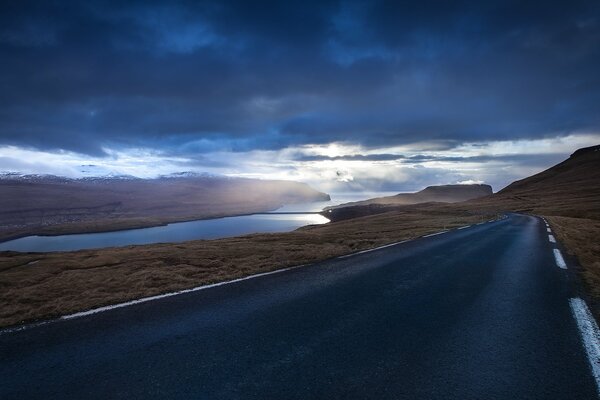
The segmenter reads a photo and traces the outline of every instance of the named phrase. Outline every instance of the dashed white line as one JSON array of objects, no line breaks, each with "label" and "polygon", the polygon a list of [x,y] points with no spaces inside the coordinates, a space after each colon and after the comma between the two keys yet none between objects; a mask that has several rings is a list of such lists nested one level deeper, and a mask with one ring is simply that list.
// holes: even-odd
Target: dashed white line
[{"label": "dashed white line", "polygon": [[591,369],[592,375],[594,377],[599,397],[600,395],[600,331],[597,324],[585,302],[579,298],[573,298],[569,300],[572,313],[577,323]]},{"label": "dashed white line", "polygon": [[562,254],[559,249],[553,249],[555,260],[557,266],[563,269],[567,269],[567,266],[562,255]]},{"label": "dashed white line", "polygon": [[467,225],[469,226],[464,226],[457,228],[457,230],[466,229],[464,228],[468,228],[472,225]]},{"label": "dashed white line", "polygon": [[551,230],[548,226],[547,231],[549,233],[551,233]]},{"label": "dashed white line", "polygon": [[556,243],[556,240],[554,236],[552,235],[548,235],[548,238],[549,242],[554,243]]}]

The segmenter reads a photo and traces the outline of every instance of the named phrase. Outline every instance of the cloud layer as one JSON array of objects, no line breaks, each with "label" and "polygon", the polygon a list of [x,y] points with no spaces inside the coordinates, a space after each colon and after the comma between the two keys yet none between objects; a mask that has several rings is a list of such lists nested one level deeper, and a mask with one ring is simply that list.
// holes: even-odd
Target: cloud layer
[{"label": "cloud layer", "polygon": [[556,5],[522,1],[448,2],[309,2],[176,2],[3,2],[0,15],[0,144],[32,147],[45,150],[62,149],[94,155],[104,154],[103,148],[147,147],[179,154],[195,154],[222,149],[237,151],[280,149],[296,145],[348,142],[368,147],[399,145],[426,139],[456,145],[463,142],[550,137],[583,130],[599,130],[600,81],[596,72],[600,69],[600,2],[575,0]]},{"label": "cloud layer", "polygon": [[523,1],[449,2],[347,1],[92,1],[34,1],[2,2],[0,13],[0,170],[61,173],[68,175],[106,171],[144,176],[179,170],[207,171],[242,176],[275,177],[308,181],[325,190],[417,190],[428,184],[484,180],[498,189],[510,181],[538,171],[564,158],[578,146],[600,142],[600,2],[574,0],[558,4]]}]

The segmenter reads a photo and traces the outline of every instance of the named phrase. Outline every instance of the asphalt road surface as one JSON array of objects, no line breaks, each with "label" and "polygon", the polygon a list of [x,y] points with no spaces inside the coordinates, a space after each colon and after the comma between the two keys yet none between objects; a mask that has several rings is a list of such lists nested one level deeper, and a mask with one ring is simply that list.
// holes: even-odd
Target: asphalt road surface
[{"label": "asphalt road surface", "polygon": [[553,251],[559,244],[549,242],[546,224],[539,218],[514,214],[505,219],[428,237],[373,251],[185,294],[22,330],[0,334],[0,399],[449,399],[597,399],[597,388],[578,326],[568,300],[578,295],[571,269],[559,268]]}]

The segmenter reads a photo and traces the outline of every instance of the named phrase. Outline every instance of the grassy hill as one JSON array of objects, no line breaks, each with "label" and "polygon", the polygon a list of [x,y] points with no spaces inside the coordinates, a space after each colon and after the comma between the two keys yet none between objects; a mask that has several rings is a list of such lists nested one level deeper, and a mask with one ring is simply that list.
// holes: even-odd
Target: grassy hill
[{"label": "grassy hill", "polygon": [[469,201],[463,204],[477,208],[500,210],[509,210],[549,216],[550,215],[577,218],[600,219],[600,145],[577,150],[566,160],[540,173],[512,183],[494,195],[485,198]]}]

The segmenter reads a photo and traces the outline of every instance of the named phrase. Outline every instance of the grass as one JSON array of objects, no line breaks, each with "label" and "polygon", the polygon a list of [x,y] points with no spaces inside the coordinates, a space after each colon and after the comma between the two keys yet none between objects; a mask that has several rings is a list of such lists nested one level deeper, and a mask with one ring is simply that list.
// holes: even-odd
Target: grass
[{"label": "grass", "polygon": [[545,216],[559,240],[564,244],[570,254],[576,256],[582,268],[581,271],[582,278],[588,292],[593,297],[596,309],[599,309],[600,301],[600,220],[592,219],[557,216]]},{"label": "grass", "polygon": [[0,326],[7,326],[49,318],[134,299],[232,279],[291,266],[310,263],[378,246],[480,221],[488,216],[456,211],[443,206],[426,208],[411,208],[319,226],[306,227],[290,233],[250,235],[226,239],[193,241],[181,243],[149,245],[55,253],[0,253]]}]

